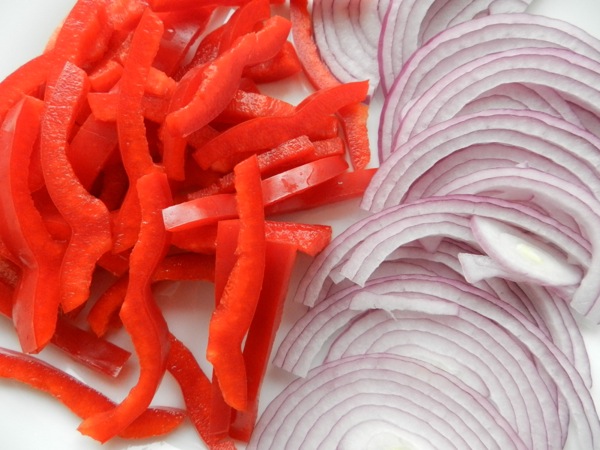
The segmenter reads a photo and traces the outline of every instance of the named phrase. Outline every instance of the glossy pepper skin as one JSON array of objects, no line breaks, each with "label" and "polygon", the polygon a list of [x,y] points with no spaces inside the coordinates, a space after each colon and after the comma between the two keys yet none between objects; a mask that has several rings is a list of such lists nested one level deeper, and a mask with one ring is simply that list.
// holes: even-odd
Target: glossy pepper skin
[{"label": "glossy pepper skin", "polygon": [[[71,230],[60,268],[60,292],[62,309],[66,312],[71,311],[83,304],[89,298],[91,281],[98,259],[112,248],[111,222],[109,211],[102,201],[89,193],[79,180],[68,158],[68,143],[76,118],[82,107],[89,87],[86,72],[71,63],[67,62],[60,73],[54,86],[46,100],[41,129],[40,149],[42,170],[46,188],[53,203]],[[88,236],[95,236],[92,241]]]},{"label": "glossy pepper skin", "polygon": [[209,339],[207,347],[207,358],[213,365],[224,399],[232,408],[242,410],[247,406],[247,392],[245,363],[241,348],[243,340],[250,326],[263,283],[265,256],[265,230],[260,175],[256,155],[237,165],[235,169],[238,213],[240,220],[240,229],[236,251],[237,260],[228,278],[218,305],[212,315],[209,326]]},{"label": "glossy pepper skin", "polygon": [[[42,361],[31,356],[5,349],[0,348],[0,377],[12,379],[31,386],[36,389],[47,393],[59,400],[75,414],[81,418],[86,418],[101,413],[114,407],[114,403],[104,395],[93,389],[66,373],[53,367]],[[186,416],[185,412],[174,408],[154,408],[146,410],[130,424],[118,432],[119,436],[132,439],[140,439],[163,435],[172,431],[182,423]]]},{"label": "glossy pepper skin", "polygon": [[136,185],[139,194],[142,219],[139,235],[130,257],[129,281],[124,301],[120,311],[120,317],[132,340],[140,365],[140,375],[137,383],[122,402],[113,409],[86,419],[78,428],[82,433],[88,435],[101,442],[105,442],[125,428],[147,409],[165,372],[169,348],[169,333],[167,324],[152,295],[151,286],[154,272],[165,255],[170,243],[169,237],[163,225],[161,210],[172,202],[170,189],[166,175],[158,171],[140,177]]},{"label": "glossy pepper skin", "polygon": [[29,189],[28,176],[31,158],[39,133],[43,111],[43,102],[32,97],[26,97],[10,110],[0,130],[0,221],[0,234],[14,260],[21,267],[22,275],[16,289],[12,312],[13,320],[23,352],[32,353],[38,352],[53,338],[60,305],[60,284],[55,272],[61,265],[65,245],[54,240],[46,228],[43,217],[37,209]]}]

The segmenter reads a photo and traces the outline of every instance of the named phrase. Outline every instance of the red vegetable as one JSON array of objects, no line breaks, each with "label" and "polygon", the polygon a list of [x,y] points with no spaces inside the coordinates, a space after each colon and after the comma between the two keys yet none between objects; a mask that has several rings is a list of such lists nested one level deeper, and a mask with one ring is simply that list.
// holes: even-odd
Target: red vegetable
[{"label": "red vegetable", "polygon": [[132,340],[140,363],[140,375],[138,381],[124,401],[109,411],[88,418],[78,427],[81,432],[103,442],[118,434],[139,416],[149,405],[164,374],[169,345],[168,340],[168,328],[160,310],[152,297],[151,286],[152,274],[165,254],[169,244],[168,236],[163,224],[161,214],[162,208],[171,203],[171,195],[166,176],[157,172],[140,177],[137,183],[138,196],[141,204],[142,223],[137,241],[131,253],[130,262],[129,281],[125,298],[120,311],[120,317]]},{"label": "red vegetable", "polygon": [[209,340],[207,348],[207,359],[212,363],[226,402],[235,409],[242,410],[247,406],[246,368],[241,349],[242,342],[252,320],[263,282],[265,254],[264,221],[260,176],[256,157],[252,157],[237,165],[235,170],[238,214],[240,218],[240,229],[236,252],[237,260],[230,274],[216,309],[211,318],[209,329]]},{"label": "red vegetable", "polygon": [[[115,437],[139,438],[168,433],[183,421],[182,411],[149,408],[167,370],[180,385],[187,414],[209,448],[234,448],[234,438],[248,440],[256,423],[260,393],[298,251],[314,257],[331,242],[331,226],[267,220],[265,206],[284,202],[331,179],[350,172],[346,158],[348,149],[366,141],[367,131],[358,124],[354,139],[348,131],[340,135],[338,112],[365,99],[367,82],[314,91],[296,106],[264,90],[262,84],[284,79],[300,86],[300,60],[289,34],[292,24],[268,0],[191,2],[78,0],[41,55],[23,66],[0,84],[0,308],[13,321],[23,352],[39,352],[50,342],[87,367],[116,378],[131,354],[108,341],[117,326],[132,341],[138,378],[117,404],[69,376],[23,354],[0,355],[4,374],[55,395],[83,419],[78,431],[103,443]],[[198,280],[214,283],[217,301],[210,321],[206,358],[213,366],[213,379],[205,377],[196,358],[174,335],[151,291],[157,282]],[[191,201],[212,202],[209,226],[180,231],[166,224],[162,212],[188,210]],[[332,202],[345,198],[348,193],[331,196]],[[79,327],[86,320],[92,332]],[[231,14],[214,13],[228,7]],[[213,148],[223,142],[223,153]]]}]

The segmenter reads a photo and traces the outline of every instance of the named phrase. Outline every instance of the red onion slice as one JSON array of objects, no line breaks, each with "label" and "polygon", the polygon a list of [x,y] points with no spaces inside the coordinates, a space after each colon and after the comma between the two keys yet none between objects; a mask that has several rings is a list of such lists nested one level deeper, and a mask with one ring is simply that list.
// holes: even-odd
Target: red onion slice
[{"label": "red onion slice", "polygon": [[393,137],[403,109],[410,100],[420,96],[442,77],[460,66],[483,56],[505,50],[528,47],[543,47],[566,48],[573,52],[596,60],[600,59],[600,41],[578,28],[568,23],[547,17],[524,14],[503,14],[474,19],[440,33],[419,49],[406,64],[403,70],[387,93],[380,121],[379,138],[380,160],[385,159],[391,151]]},{"label": "red onion slice", "polygon": [[[479,16],[491,12],[488,8],[493,0],[450,0],[446,2],[436,16],[451,19],[447,21],[436,21],[429,20],[425,22],[428,10],[432,8],[436,9],[434,0],[405,0],[400,2],[392,2],[384,20],[384,26],[381,34],[379,58],[380,71],[384,92],[389,91],[393,81],[401,71],[404,64],[423,43],[420,39],[424,22],[432,34],[438,33],[449,27],[471,20]],[[444,14],[439,14],[442,9]]]},{"label": "red onion slice", "polygon": [[379,354],[341,359],[312,370],[308,377],[294,382],[269,406],[260,420],[248,448],[326,448],[373,449],[381,437],[385,442],[429,449],[445,448],[452,449],[523,449],[527,448],[504,419],[486,399],[457,379],[425,363],[385,354]]},{"label": "red onion slice", "polygon": [[[405,309],[416,312],[420,311],[427,314],[457,315],[481,327],[489,326],[489,320],[499,324],[519,340],[536,356],[537,360],[554,380],[568,402],[572,419],[577,430],[575,436],[580,440],[580,448],[594,448],[594,442],[600,438],[600,424],[591,396],[579,374],[562,353],[530,322],[522,317],[517,311],[493,297],[466,284],[437,277],[415,276],[411,277],[399,277],[389,280],[379,280],[353,297],[350,308],[361,310],[368,308],[381,308],[387,310]],[[402,302],[397,299],[405,293],[416,292],[421,294],[419,302]]]},{"label": "red onion slice", "polygon": [[[491,110],[475,114],[455,117],[426,129],[398,147],[381,165],[363,196],[362,207],[374,211],[418,197],[428,186],[423,179],[431,169],[453,153],[473,146],[502,145],[515,147],[515,157],[519,152],[522,156],[515,163],[536,165],[540,158],[546,159],[545,170],[587,186],[596,196],[600,197],[600,138],[565,121],[536,111]],[[413,192],[409,198],[408,193],[416,182],[421,182],[423,187]],[[433,182],[441,174],[437,173],[426,178]],[[511,152],[499,155],[510,158]],[[461,156],[456,162],[469,159]]]},{"label": "red onion slice", "polygon": [[377,48],[382,25],[383,16],[380,11],[387,9],[388,0],[382,0],[377,2],[364,0],[314,0],[312,6],[314,39],[322,59],[336,78],[343,82],[370,80],[369,94],[372,95],[379,82],[379,71],[377,59]]},{"label": "red onion slice", "polygon": [[576,285],[581,281],[582,275],[581,269],[569,263],[565,255],[534,236],[525,233],[517,228],[494,219],[472,216],[471,221],[471,228],[475,238],[488,256],[511,275],[514,274],[523,280],[544,286],[569,286]]},{"label": "red onion slice", "polygon": [[[346,357],[374,353],[390,353],[425,361],[451,373],[492,401],[498,410],[531,448],[543,447],[546,441],[557,448],[562,440],[555,399],[529,357],[518,344],[504,330],[499,330],[500,337],[491,336],[489,330],[482,330],[457,317],[441,316],[426,316],[407,313],[397,313],[378,310],[372,310],[356,318],[332,343],[325,360],[327,362]],[[535,436],[536,446],[532,445],[532,432]],[[546,430],[546,424],[552,424],[552,430]]]},{"label": "red onion slice", "polygon": [[[573,217],[586,237],[590,240],[593,249],[600,248],[600,202],[587,191],[579,186],[568,183],[553,176],[533,169],[523,168],[501,168],[481,171],[458,179],[438,191],[436,195],[445,195],[461,193],[473,194],[494,190],[510,194],[514,191],[525,191],[535,195],[535,203],[551,211],[559,210]],[[592,259],[589,267],[570,301],[571,306],[576,311],[585,316],[595,323],[600,322],[600,277],[598,273],[600,269],[600,254],[596,249],[592,254]]]},{"label": "red onion slice", "polygon": [[511,50],[480,58],[459,68],[443,77],[421,96],[407,106],[403,116],[395,138],[397,143],[405,142],[408,138],[434,124],[441,122],[457,115],[465,105],[482,94],[501,85],[512,83],[530,83],[552,88],[569,100],[594,113],[600,113],[596,102],[600,100],[600,93],[596,87],[600,81],[600,63],[564,49],[526,49]]},{"label": "red onion slice", "polygon": [[[456,225],[458,231],[466,225],[463,215],[469,217],[474,214],[496,218],[521,227],[537,234],[542,238],[567,252],[573,260],[583,267],[588,267],[591,258],[589,247],[589,243],[578,234],[551,218],[530,207],[516,203],[502,200],[469,195],[440,198],[435,197],[389,208],[379,213],[369,216],[354,224],[333,240],[331,244],[313,260],[299,283],[295,297],[296,301],[312,306],[319,301],[328,287],[326,281],[339,266],[344,268],[344,274],[355,280],[366,280],[381,262],[398,247],[419,238],[446,234],[443,230],[440,234],[431,228],[427,219],[440,219],[432,214],[442,213]],[[415,235],[415,230],[404,231],[402,235],[393,235],[398,230],[403,230],[407,220],[419,225]],[[471,240],[470,230],[460,231]],[[373,253],[374,248],[378,248],[378,253]],[[360,270],[360,277],[355,277]]]}]

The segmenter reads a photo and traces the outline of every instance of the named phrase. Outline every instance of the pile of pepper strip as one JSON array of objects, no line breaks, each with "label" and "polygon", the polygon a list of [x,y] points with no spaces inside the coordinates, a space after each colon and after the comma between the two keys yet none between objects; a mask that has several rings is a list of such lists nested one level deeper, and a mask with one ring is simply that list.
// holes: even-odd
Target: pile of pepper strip
[{"label": "pile of pepper strip", "polygon": [[[361,195],[372,175],[366,129],[366,83],[320,85],[297,105],[261,92],[266,83],[290,81],[305,89],[304,72],[310,73],[289,36],[295,14],[279,0],[79,0],[41,55],[21,66],[0,84],[0,312],[12,320],[22,351],[0,350],[0,374],[51,394],[83,419],[78,431],[103,443],[115,436],[142,438],[170,433],[188,416],[209,448],[234,448],[235,439],[248,441],[256,421],[260,390],[298,251],[315,256],[331,239],[331,226],[277,220],[278,214],[300,211]],[[153,296],[153,284],[166,280],[202,280],[215,282],[214,310],[209,320],[208,343],[199,341],[213,370],[209,378],[191,352],[177,337],[177,328],[166,321]],[[127,331],[139,363],[139,379],[119,404],[34,355],[53,344],[93,370],[117,378],[131,353],[109,342],[115,328]],[[167,370],[180,385],[185,409],[148,407]],[[98,294],[97,274],[110,274],[111,284]]]}]

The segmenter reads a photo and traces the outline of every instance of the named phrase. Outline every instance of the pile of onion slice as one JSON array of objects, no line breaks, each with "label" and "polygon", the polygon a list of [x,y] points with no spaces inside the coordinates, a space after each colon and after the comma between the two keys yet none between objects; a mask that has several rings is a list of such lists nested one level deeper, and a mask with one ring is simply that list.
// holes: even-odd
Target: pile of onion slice
[{"label": "pile of onion slice", "polygon": [[379,0],[315,0],[311,3],[314,28],[314,37],[322,59],[327,65],[334,76],[343,82],[369,79],[372,93],[381,81],[384,91],[388,91],[404,65],[415,51],[437,34],[458,24],[468,22],[477,17],[500,14],[524,12],[531,0],[445,0],[405,0],[401,1]]},{"label": "pile of onion slice", "polygon": [[[278,349],[273,363],[299,377],[266,409],[249,448],[260,448],[268,441],[273,448],[314,448],[493,449],[600,449],[600,420],[591,392],[591,367],[579,323],[600,324],[600,41],[572,25],[554,19],[517,12],[527,5],[520,2],[485,2],[484,11],[474,12],[475,2],[410,0],[389,3],[379,37],[379,76],[383,81],[383,107],[379,126],[379,168],[360,204],[369,214],[338,235],[327,248],[310,263],[293,298],[309,309],[290,329]],[[339,38],[329,29],[320,45],[327,46]],[[393,60],[382,56],[392,43],[398,49]],[[333,57],[340,54],[338,43],[328,49]],[[327,10],[336,12],[335,1],[329,0]]]}]

